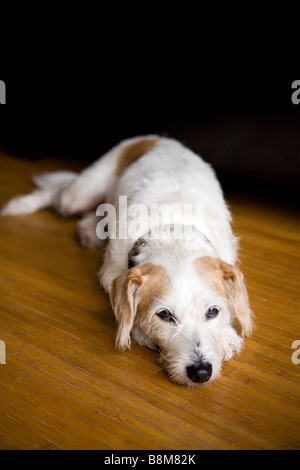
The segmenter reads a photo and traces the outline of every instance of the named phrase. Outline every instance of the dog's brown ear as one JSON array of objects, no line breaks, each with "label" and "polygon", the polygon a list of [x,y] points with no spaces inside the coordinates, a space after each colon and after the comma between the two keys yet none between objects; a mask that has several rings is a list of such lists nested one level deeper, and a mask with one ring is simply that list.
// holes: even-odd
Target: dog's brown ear
[{"label": "dog's brown ear", "polygon": [[254,328],[253,314],[250,308],[248,296],[246,287],[244,282],[244,278],[242,273],[240,269],[227,263],[223,261],[221,263],[221,267],[223,271],[223,276],[230,293],[232,300],[234,309],[235,317],[235,321],[234,325],[242,336],[250,337],[252,333]]},{"label": "dog's brown ear", "polygon": [[134,320],[136,313],[138,298],[138,292],[144,281],[144,277],[139,267],[129,270],[114,280],[111,285],[109,291],[111,303],[117,322],[116,347],[120,350],[125,350],[126,348],[130,348],[131,342],[130,333],[133,326]]}]

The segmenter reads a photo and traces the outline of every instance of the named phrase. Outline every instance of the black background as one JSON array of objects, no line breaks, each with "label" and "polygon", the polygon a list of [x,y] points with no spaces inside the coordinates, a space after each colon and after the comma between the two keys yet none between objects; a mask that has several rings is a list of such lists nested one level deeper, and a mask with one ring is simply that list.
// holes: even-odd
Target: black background
[{"label": "black background", "polygon": [[154,64],[149,64],[149,74],[146,66],[143,71],[130,69],[130,75],[126,76],[126,70],[116,67],[108,77],[102,70],[95,73],[62,75],[47,71],[30,75],[14,73],[12,77],[0,76],[6,82],[7,104],[0,107],[0,145],[7,151],[25,158],[34,159],[52,155],[79,160],[84,164],[88,164],[121,140],[136,135],[155,133],[179,139],[214,165],[225,189],[235,187],[237,191],[248,187],[253,193],[253,181],[255,181],[255,192],[275,198],[281,193],[294,200],[300,177],[300,105],[294,105],[291,100],[293,82],[298,77],[280,78],[275,75],[263,76],[258,72],[250,76],[241,73],[229,74],[224,73],[204,74],[200,71],[187,69],[183,78],[177,76],[175,68],[163,71],[155,70]]}]

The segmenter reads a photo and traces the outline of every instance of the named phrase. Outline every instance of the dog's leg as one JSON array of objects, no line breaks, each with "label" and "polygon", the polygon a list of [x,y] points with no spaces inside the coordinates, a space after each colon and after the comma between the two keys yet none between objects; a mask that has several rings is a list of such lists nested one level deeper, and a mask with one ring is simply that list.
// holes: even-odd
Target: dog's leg
[{"label": "dog's leg", "polygon": [[54,207],[61,215],[65,216],[87,212],[95,208],[104,200],[107,193],[113,186],[118,176],[117,165],[120,153],[130,145],[145,139],[140,137],[123,141],[108,152],[78,175],[70,172],[58,172],[51,174],[39,175],[34,177],[34,182],[40,189],[26,196],[19,196],[11,200],[5,205],[0,213],[2,215],[28,214],[47,207]]},{"label": "dog's leg", "polygon": [[104,260],[99,272],[98,271],[98,276],[100,283],[108,293],[109,292],[112,281],[125,272],[128,268],[128,256],[127,252],[122,249],[122,240],[115,239],[117,240],[110,240],[107,247],[105,251]]},{"label": "dog's leg", "polygon": [[69,184],[76,179],[76,173],[72,172],[61,171],[59,172],[42,174],[33,176],[33,181],[39,189],[32,192],[31,194],[18,196],[14,197],[3,206],[0,212],[1,215],[24,215],[33,213],[41,209],[49,207],[53,205],[58,194]]},{"label": "dog's leg", "polygon": [[119,153],[118,146],[110,151],[82,172],[78,174],[71,172],[62,171],[33,176],[33,181],[39,189],[25,196],[18,196],[10,200],[2,209],[0,215],[19,215],[32,213],[44,208],[52,207],[56,209],[61,215],[66,216],[89,211],[97,206],[103,199],[108,189],[113,182],[114,178],[114,171],[117,157]]},{"label": "dog's leg", "polygon": [[55,206],[58,211],[63,215],[87,212],[97,207],[105,198],[109,190],[113,188],[114,183],[126,167],[136,159],[143,155],[143,152],[155,145],[157,138],[153,136],[139,137],[125,140],[114,147],[80,174],[60,195]]},{"label": "dog's leg", "polygon": [[59,194],[55,207],[61,215],[67,215],[87,212],[95,208],[102,202],[103,202],[108,191],[112,187],[116,177],[115,174],[115,168],[117,159],[120,151],[119,146],[116,146],[87,168],[65,189]]}]

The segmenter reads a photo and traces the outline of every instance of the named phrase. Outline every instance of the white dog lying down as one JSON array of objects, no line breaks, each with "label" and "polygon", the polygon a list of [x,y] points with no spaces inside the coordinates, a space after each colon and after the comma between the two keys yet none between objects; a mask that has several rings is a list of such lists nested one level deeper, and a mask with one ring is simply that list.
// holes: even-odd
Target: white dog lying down
[{"label": "white dog lying down", "polygon": [[[140,344],[159,351],[161,364],[174,382],[187,386],[212,383],[219,375],[223,361],[229,359],[240,350],[244,337],[250,335],[253,329],[253,321],[242,273],[235,265],[237,254],[237,242],[230,227],[231,217],[224,201],[221,188],[211,167],[198,156],[175,140],[152,135],[129,139],[120,143],[80,174],[69,172],[60,172],[35,176],[33,180],[39,189],[28,195],[14,198],[2,208],[2,215],[28,214],[42,208],[53,207],[64,216],[81,213],[85,214],[79,223],[79,233],[85,246],[95,246],[101,242],[96,234],[97,219],[95,209],[104,200],[115,207],[116,223],[107,223],[105,235],[108,239],[104,263],[99,274],[100,281],[108,293],[117,322],[116,347],[121,350],[130,347],[131,336]],[[100,206],[98,215],[108,213],[110,205]],[[130,229],[121,237],[117,235],[126,223]],[[122,205],[125,200],[127,204],[125,213]]]}]

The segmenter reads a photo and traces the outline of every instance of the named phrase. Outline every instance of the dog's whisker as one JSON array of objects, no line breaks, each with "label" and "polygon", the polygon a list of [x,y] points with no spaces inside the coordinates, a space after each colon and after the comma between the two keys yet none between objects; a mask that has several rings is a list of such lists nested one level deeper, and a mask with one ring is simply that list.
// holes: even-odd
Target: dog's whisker
[{"label": "dog's whisker", "polygon": [[162,356],[165,361],[167,361],[167,357],[163,355],[161,351],[159,351],[160,355]]},{"label": "dog's whisker", "polygon": [[159,368],[158,368],[150,372],[149,371],[149,375],[153,375],[161,372],[162,371],[161,367]]}]

